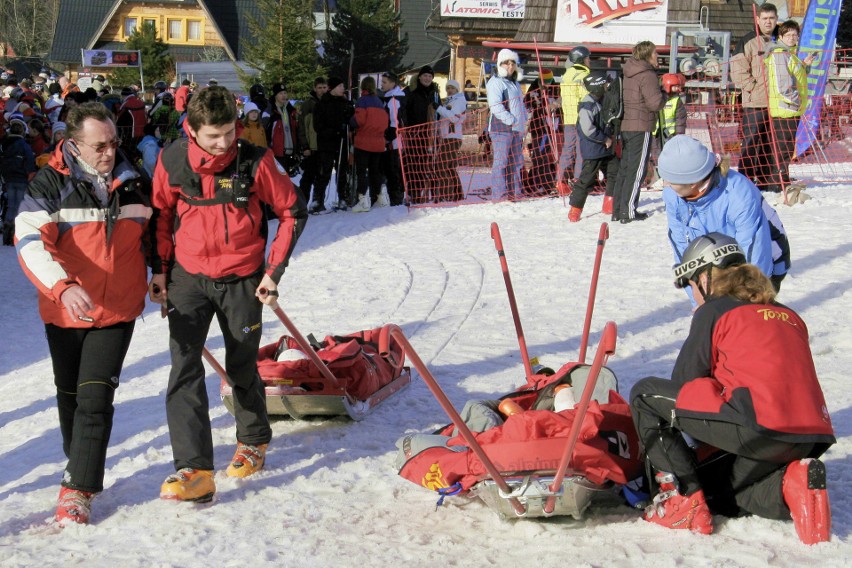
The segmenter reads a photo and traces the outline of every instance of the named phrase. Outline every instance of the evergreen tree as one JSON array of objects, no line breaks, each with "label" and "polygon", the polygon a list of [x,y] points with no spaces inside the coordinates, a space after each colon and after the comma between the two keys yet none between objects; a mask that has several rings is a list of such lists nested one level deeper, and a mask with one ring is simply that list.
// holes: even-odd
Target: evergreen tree
[{"label": "evergreen tree", "polygon": [[338,11],[332,19],[333,28],[328,30],[328,37],[324,44],[325,55],[323,60],[331,75],[336,75],[347,81],[352,56],[352,72],[353,82],[357,80],[358,74],[398,70],[408,49],[408,36],[400,38],[399,33],[402,23],[400,14],[393,9],[393,3],[386,0],[338,0]]},{"label": "evergreen tree", "polygon": [[280,81],[287,85],[289,97],[300,98],[308,96],[313,87],[314,78],[324,73],[319,64],[313,25],[313,0],[256,0],[258,17],[249,17],[248,24],[254,41],[245,43],[244,59],[250,67],[260,72],[257,77],[238,68],[237,72],[247,91],[258,80],[267,87]]},{"label": "evergreen tree", "polygon": [[[126,41],[124,49],[131,51],[137,50],[141,52],[142,70],[146,85],[151,85],[157,81],[168,81],[175,75],[175,65],[173,59],[168,53],[168,45],[157,37],[156,27],[152,24],[146,24],[136,28]],[[138,83],[140,79],[138,66],[130,68],[115,68],[110,75],[110,83],[115,86],[125,86]]]},{"label": "evergreen tree", "polygon": [[836,39],[838,48],[848,49],[852,49],[852,6],[847,2],[843,2],[841,5],[841,11],[839,18],[837,34]]}]

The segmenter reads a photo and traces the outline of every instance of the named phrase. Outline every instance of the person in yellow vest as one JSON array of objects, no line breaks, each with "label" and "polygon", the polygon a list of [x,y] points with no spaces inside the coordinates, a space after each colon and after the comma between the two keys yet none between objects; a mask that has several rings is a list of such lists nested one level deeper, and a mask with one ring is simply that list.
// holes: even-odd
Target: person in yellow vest
[{"label": "person in yellow vest", "polygon": [[[578,104],[588,93],[583,84],[583,80],[590,72],[590,50],[584,46],[576,46],[570,51],[566,65],[566,71],[562,78],[560,86],[560,92],[564,125],[564,133],[563,144],[557,171],[557,189],[560,195],[570,194],[571,180],[580,174],[583,164],[583,159],[581,155],[579,138],[577,132]],[[567,181],[563,178],[570,169],[570,173]]]},{"label": "person in yellow vest", "polygon": [[685,75],[679,73],[667,73],[662,76],[661,80],[663,91],[669,96],[663,109],[659,111],[659,120],[655,134],[659,136],[660,147],[664,146],[667,141],[676,135],[686,133],[687,112],[685,104],[681,97],[686,81]]},{"label": "person in yellow vest", "polygon": [[789,20],[779,26],[778,42],[767,46],[765,61],[768,81],[769,113],[771,118],[776,164],[770,181],[774,184],[787,185],[791,183],[789,172],[789,163],[795,149],[795,140],[799,121],[807,106],[807,82],[808,68],[816,56],[813,52],[803,59],[799,58],[796,53],[800,32],[800,26],[795,20]]}]

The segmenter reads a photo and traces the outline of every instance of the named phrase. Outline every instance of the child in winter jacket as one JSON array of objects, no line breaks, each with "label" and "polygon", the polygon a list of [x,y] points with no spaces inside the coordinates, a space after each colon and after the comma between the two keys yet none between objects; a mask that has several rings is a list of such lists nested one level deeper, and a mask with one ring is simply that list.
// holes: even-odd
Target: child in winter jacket
[{"label": "child in winter jacket", "polygon": [[438,201],[458,201],[464,199],[462,188],[457,169],[462,141],[462,132],[467,105],[467,101],[457,81],[449,80],[446,85],[447,98],[444,102],[436,111],[439,122],[440,136],[435,167],[435,172],[437,179],[435,197]]},{"label": "child in winter jacket", "polygon": [[259,147],[266,148],[268,145],[266,134],[261,122],[261,115],[258,105],[252,102],[247,102],[243,108],[244,116],[242,121],[244,128],[239,137]]}]

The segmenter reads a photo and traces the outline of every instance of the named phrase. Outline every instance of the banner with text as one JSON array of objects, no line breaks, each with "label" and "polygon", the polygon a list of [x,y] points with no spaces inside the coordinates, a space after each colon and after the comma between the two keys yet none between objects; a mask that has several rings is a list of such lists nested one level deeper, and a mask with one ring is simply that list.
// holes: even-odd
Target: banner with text
[{"label": "banner with text", "polygon": [[140,63],[140,55],[139,51],[122,51],[100,50],[82,50],[82,63],[84,67],[139,67]]},{"label": "banner with text", "polygon": [[659,45],[667,44],[666,29],[668,0],[558,0],[555,32],[553,41],[574,44],[585,42],[632,44],[647,40]]},{"label": "banner with text", "polygon": [[796,155],[802,155],[810,146],[813,140],[817,138],[828,72],[835,41],[841,5],[841,0],[811,0],[803,23],[799,47],[799,55],[804,58],[813,51],[816,55],[816,59],[811,65],[808,75],[808,105],[798,127],[796,138]]},{"label": "banner with text", "polygon": [[504,19],[523,19],[525,10],[525,0],[441,0],[441,17],[481,18]]}]

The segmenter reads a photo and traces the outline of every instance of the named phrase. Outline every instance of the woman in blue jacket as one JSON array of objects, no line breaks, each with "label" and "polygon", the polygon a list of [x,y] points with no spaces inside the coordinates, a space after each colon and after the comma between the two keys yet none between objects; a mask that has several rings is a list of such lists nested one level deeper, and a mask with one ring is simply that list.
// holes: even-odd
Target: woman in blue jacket
[{"label": "woman in blue jacket", "polygon": [[766,202],[758,189],[748,178],[729,168],[726,159],[717,164],[715,155],[697,140],[685,135],[678,135],[668,141],[659,157],[658,170],[665,183],[663,194],[668,220],[668,236],[673,249],[676,265],[682,262],[683,252],[692,240],[709,232],[719,232],[736,239],[745,253],[749,263],[756,265],[772,282],[777,292],[790,267],[790,248],[785,230],[775,210]]}]

